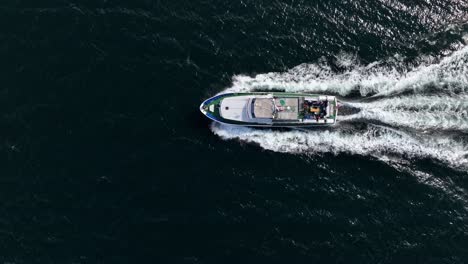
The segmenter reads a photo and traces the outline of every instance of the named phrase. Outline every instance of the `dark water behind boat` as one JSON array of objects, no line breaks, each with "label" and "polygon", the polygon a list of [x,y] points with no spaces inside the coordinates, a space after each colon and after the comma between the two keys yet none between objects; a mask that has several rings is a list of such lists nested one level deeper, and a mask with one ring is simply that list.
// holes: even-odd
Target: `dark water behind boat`
[{"label": "dark water behind boat", "polygon": [[[258,262],[288,262],[327,263],[333,262],[382,263],[420,262],[429,263],[464,263],[468,260],[467,160],[466,51],[468,5],[466,1],[256,1],[56,1],[38,3],[31,1],[6,1],[0,5],[1,108],[0,137],[1,170],[0,260],[7,263],[117,263],[166,261],[179,263]],[[284,86],[289,90],[332,92],[354,107],[359,107],[363,115],[347,120],[337,129],[321,133],[301,131],[237,130],[213,126],[197,110],[202,100],[226,89],[273,89]],[[403,114],[426,117],[428,121],[416,125],[404,123],[387,113],[396,109]],[[429,99],[443,100],[445,107],[433,110],[427,103]],[[450,118],[440,129],[433,125],[439,115]],[[417,102],[415,110],[405,106],[410,99]],[[393,97],[400,101],[396,108],[388,103]]]}]

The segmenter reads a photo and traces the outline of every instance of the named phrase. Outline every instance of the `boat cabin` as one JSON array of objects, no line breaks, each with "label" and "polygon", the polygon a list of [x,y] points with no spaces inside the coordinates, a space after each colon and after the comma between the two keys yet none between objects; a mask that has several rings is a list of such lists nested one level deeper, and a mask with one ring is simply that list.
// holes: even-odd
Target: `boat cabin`
[{"label": "boat cabin", "polygon": [[203,110],[213,113],[219,112],[220,118],[226,122],[232,121],[237,122],[243,122],[251,124],[270,125],[280,125],[311,124],[309,125],[324,123],[332,124],[335,122],[336,100],[334,96],[290,96],[292,95],[281,96],[270,94],[254,95],[256,94],[246,94],[227,97],[223,99],[211,109],[207,108]]},{"label": "boat cabin", "polygon": [[250,104],[250,114],[251,118],[270,119],[274,121],[290,121],[292,120],[309,122],[314,120],[317,122],[321,121],[326,123],[328,115],[328,102],[327,98],[313,98],[299,97],[295,98],[283,97],[285,98],[277,97],[271,98],[252,98]]}]

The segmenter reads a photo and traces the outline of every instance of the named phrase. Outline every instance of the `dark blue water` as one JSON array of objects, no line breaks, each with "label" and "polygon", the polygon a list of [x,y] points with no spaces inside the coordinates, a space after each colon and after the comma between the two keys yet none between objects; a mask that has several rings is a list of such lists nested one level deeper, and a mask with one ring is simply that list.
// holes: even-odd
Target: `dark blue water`
[{"label": "dark blue water", "polygon": [[[468,3],[464,1],[298,1],[182,1],[121,0],[79,1],[32,1],[8,0],[0,3],[0,216],[0,260],[5,263],[431,263],[464,263],[468,262]],[[202,100],[224,91],[274,90],[329,93],[339,97],[344,106],[360,110],[344,116],[336,127],[322,130],[261,130],[214,125],[197,111]]]}]

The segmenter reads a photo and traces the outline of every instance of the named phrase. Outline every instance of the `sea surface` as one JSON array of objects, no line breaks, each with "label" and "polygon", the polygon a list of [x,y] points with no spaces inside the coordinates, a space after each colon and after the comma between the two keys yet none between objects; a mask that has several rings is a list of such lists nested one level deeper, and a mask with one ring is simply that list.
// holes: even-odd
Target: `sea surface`
[{"label": "sea surface", "polygon": [[[451,263],[468,263],[468,0],[367,0],[320,1],[292,0],[42,0],[4,0],[0,2],[0,263]],[[338,96],[343,107],[355,109],[332,128],[299,130],[242,128],[213,124],[198,111],[201,101],[224,91],[260,91],[314,92]]]}]

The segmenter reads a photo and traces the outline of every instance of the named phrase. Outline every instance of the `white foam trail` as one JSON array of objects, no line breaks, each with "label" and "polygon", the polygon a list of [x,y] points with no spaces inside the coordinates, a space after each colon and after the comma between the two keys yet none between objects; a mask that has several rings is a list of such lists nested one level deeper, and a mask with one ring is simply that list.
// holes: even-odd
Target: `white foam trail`
[{"label": "white foam trail", "polygon": [[468,130],[468,95],[464,94],[454,95],[455,96],[439,95],[426,96],[424,95],[414,95],[384,99],[368,103],[347,103],[362,110],[358,113],[350,116],[343,116],[341,120],[351,120],[356,119],[375,120],[395,126],[403,126],[418,129],[458,130],[463,131]]},{"label": "white foam trail", "polygon": [[[283,73],[267,73],[251,77],[239,75],[234,77],[233,86],[223,92],[245,92],[257,89],[284,89],[290,92],[326,92],[347,95],[357,89],[362,95],[376,94],[384,98],[371,102],[348,103],[361,109],[359,113],[349,116],[338,116],[342,120],[352,120],[357,119],[374,120],[396,127],[409,127],[417,130],[407,132],[381,126],[369,125],[367,130],[350,131],[343,126],[338,125],[326,131],[284,131],[262,130],[213,124],[211,130],[223,139],[237,139],[258,144],[263,148],[274,151],[312,155],[319,153],[346,153],[371,156],[389,163],[396,162],[402,163],[418,158],[428,158],[462,169],[468,169],[468,139],[457,140],[451,135],[421,133],[424,129],[468,131],[468,45],[442,59],[428,57],[420,59],[422,63],[414,67],[403,64],[398,58],[393,61],[376,62],[366,66],[360,65],[356,56],[344,53],[337,54],[338,64],[346,69],[343,73],[335,73],[328,63],[322,61],[312,64],[303,64]],[[410,95],[401,92],[413,90]],[[430,86],[432,93],[425,93]]]},{"label": "white foam trail", "polygon": [[242,75],[234,76],[232,87],[227,90],[232,92],[239,91],[250,91],[254,89],[285,89],[290,92],[304,91],[337,93],[342,95],[346,95],[357,89],[362,96],[372,94],[385,95],[399,93],[407,90],[422,91],[429,85],[433,85],[445,91],[458,90],[464,91],[468,90],[468,45],[449,55],[434,63],[438,59],[433,57],[419,58],[423,62],[417,66],[407,66],[400,62],[397,56],[384,62],[377,62],[364,66],[358,63],[356,56],[343,54],[337,55],[337,64],[347,68],[343,73],[335,73],[327,62],[320,61],[316,63],[299,65],[286,72],[280,73],[276,72],[257,75],[253,77]]},{"label": "white foam trail", "polygon": [[322,153],[346,153],[370,156],[386,161],[390,157],[395,156],[400,159],[415,158],[430,158],[441,162],[446,163],[458,168],[468,168],[468,147],[465,143],[457,141],[452,138],[444,136],[433,137],[429,135],[427,136],[412,136],[404,132],[378,126],[372,126],[366,131],[347,132],[338,130],[332,131],[286,131],[260,130],[243,127],[239,127],[216,124],[212,124],[211,128],[214,133],[224,139],[238,139],[242,141],[255,143],[259,144],[262,148],[278,152],[299,153],[304,153],[310,155],[314,155]]}]

